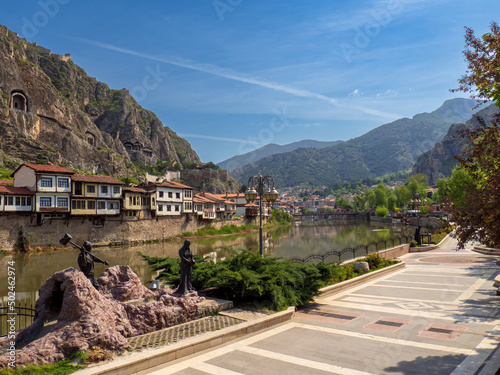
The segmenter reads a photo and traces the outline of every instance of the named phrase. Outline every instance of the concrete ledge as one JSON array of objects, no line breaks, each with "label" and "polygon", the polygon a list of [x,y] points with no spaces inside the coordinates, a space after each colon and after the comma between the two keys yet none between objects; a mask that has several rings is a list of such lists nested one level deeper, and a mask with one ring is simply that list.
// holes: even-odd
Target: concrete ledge
[{"label": "concrete ledge", "polygon": [[107,375],[114,374],[125,375],[134,374],[185,356],[220,345],[227,342],[283,322],[292,319],[295,313],[295,307],[290,307],[286,310],[258,319],[234,325],[222,330],[207,333],[184,340],[176,344],[166,346],[160,349],[148,350],[139,353],[135,353],[118,357],[110,362],[81,370],[75,373],[79,375]]},{"label": "concrete ledge", "polygon": [[336,284],[325,287],[320,289],[321,296],[337,293],[346,289],[382,276],[395,271],[405,268],[406,264],[404,261],[399,263],[395,264],[376,271],[371,272]]},{"label": "concrete ledge", "polygon": [[490,255],[499,256],[500,254],[500,249],[496,248],[491,248],[483,246],[474,246],[473,251],[486,255]]}]

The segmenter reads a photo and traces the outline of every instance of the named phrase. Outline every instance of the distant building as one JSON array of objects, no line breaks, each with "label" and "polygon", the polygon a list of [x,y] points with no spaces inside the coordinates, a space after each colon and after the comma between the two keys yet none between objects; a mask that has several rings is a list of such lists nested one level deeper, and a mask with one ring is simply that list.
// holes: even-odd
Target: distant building
[{"label": "distant building", "polygon": [[111,176],[89,175],[82,175],[74,174],[72,180],[73,184],[72,188],[71,211],[71,215],[120,215],[123,182]]},{"label": "distant building", "polygon": [[0,212],[4,213],[5,212],[31,212],[33,208],[32,204],[33,202],[33,195],[35,194],[26,188],[22,187],[17,187],[0,185]]},{"label": "distant building", "polygon": [[40,222],[45,217],[62,216],[60,215],[70,213],[71,178],[74,172],[62,167],[52,165],[30,164],[22,164],[13,172],[14,182],[14,187],[25,187],[35,195],[34,207],[33,208],[34,212],[38,214],[37,220]]}]

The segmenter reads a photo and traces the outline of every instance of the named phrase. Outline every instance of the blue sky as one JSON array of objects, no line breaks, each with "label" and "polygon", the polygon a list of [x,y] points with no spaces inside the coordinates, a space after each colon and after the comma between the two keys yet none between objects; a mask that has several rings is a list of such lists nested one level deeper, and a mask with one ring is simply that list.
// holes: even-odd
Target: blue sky
[{"label": "blue sky", "polygon": [[70,53],[74,62],[84,68],[88,74],[116,89],[127,88],[142,106],[154,112],[164,124],[189,141],[204,162],[219,162],[235,155],[251,151],[268,143],[284,144],[306,139],[330,141],[355,138],[378,126],[396,119],[434,110],[446,100],[462,95],[449,92],[466,69],[462,52],[464,48],[464,26],[473,28],[478,36],[483,34],[500,11],[500,2],[496,0],[467,1],[463,0],[392,0],[330,1],[264,0],[107,1],[47,0],[14,2],[3,0],[0,22],[29,40],[61,54]]}]

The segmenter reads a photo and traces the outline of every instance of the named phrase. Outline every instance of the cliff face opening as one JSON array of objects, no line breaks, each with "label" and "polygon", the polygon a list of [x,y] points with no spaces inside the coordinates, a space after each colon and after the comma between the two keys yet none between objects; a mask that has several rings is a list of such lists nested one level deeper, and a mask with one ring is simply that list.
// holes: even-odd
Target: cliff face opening
[{"label": "cliff face opening", "polygon": [[87,131],[86,136],[87,143],[93,146],[96,146],[96,139],[95,135]]},{"label": "cliff face opening", "polygon": [[18,91],[13,91],[11,94],[11,108],[27,112],[28,110],[28,101],[26,97],[22,92]]}]

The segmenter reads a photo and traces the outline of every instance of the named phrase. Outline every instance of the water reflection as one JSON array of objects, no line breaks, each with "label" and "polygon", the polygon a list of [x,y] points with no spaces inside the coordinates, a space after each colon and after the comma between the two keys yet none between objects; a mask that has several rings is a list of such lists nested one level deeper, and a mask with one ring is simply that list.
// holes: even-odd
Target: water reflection
[{"label": "water reflection", "polygon": [[[264,231],[264,241],[265,253],[285,258],[294,257],[304,257],[313,253],[321,254],[331,250],[338,250],[383,239],[385,240],[405,234],[411,235],[415,229],[393,228],[378,224],[361,223],[335,224],[331,224],[286,227],[282,227]],[[7,272],[8,261],[15,261],[16,277],[16,295],[18,299],[29,304],[36,301],[38,290],[53,273],[69,267],[77,268],[78,249],[69,249],[38,253],[30,253],[26,254],[18,253],[6,255],[0,258],[0,297],[8,295]],[[164,256],[177,257],[179,249],[182,245],[182,241],[165,243],[123,247],[95,247],[92,252],[100,258],[106,260],[112,265],[121,264],[129,265],[147,286],[155,275],[144,263],[138,252],[153,256]],[[215,257],[219,260],[230,255],[227,249],[248,248],[258,252],[258,231],[244,234],[205,239],[193,239],[191,247],[194,254]],[[106,269],[104,265],[95,263],[95,272],[97,276]],[[2,306],[7,302],[7,298],[2,297]]]}]

